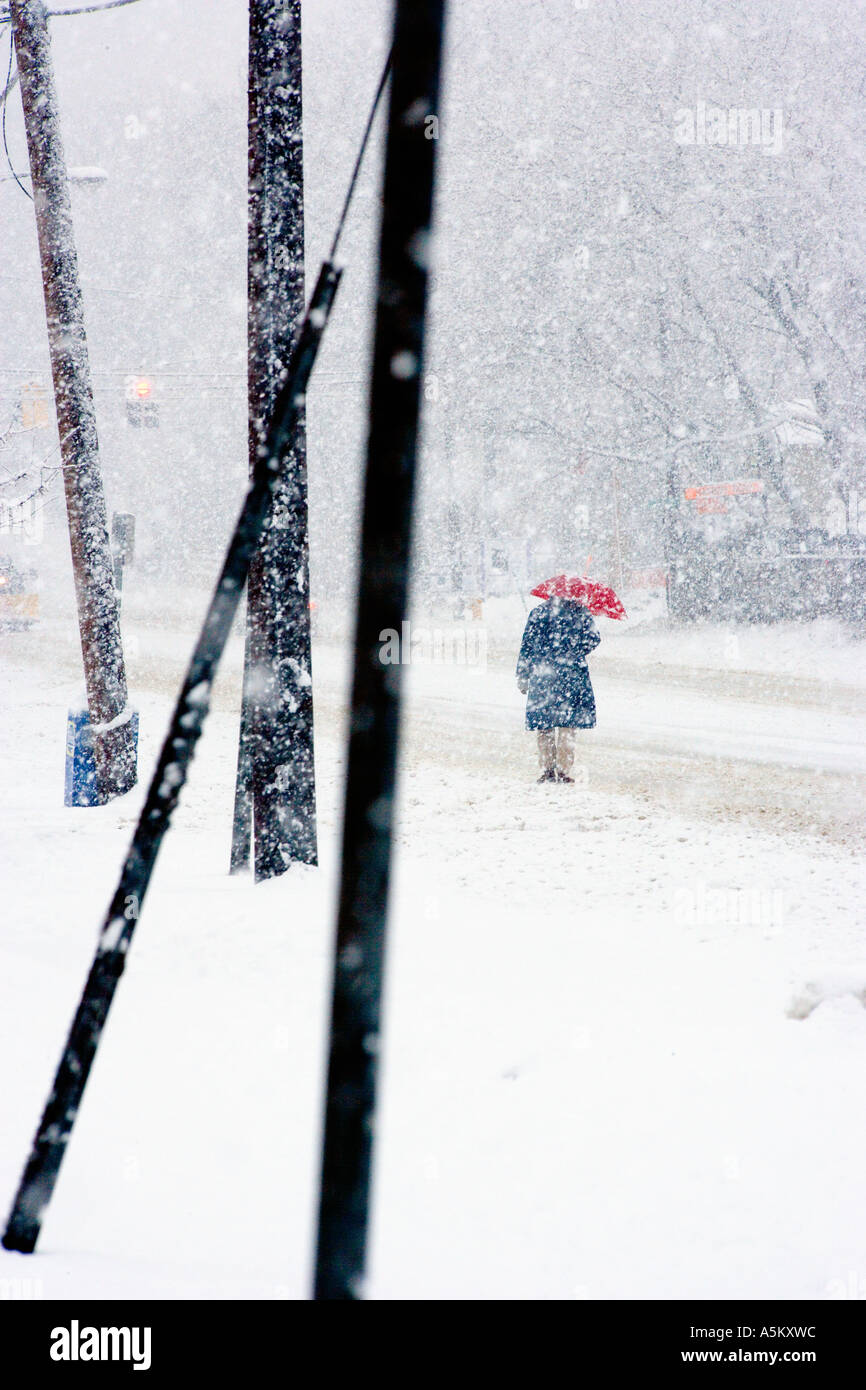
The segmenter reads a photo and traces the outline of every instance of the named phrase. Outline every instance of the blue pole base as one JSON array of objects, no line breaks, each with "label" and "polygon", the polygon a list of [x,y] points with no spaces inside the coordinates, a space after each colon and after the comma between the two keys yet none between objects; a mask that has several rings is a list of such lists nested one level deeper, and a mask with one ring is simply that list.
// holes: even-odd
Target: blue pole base
[{"label": "blue pole base", "polygon": [[[88,710],[69,710],[67,725],[64,800],[64,806],[92,806],[104,804],[99,792],[96,775],[96,767]],[[139,715],[136,710],[129,714],[136,765],[137,761]]]}]

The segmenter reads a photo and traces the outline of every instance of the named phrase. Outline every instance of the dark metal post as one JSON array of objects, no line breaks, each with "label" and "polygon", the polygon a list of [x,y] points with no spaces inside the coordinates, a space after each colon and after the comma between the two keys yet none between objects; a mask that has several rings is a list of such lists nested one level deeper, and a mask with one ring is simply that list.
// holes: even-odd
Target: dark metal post
[{"label": "dark metal post", "polygon": [[[283,873],[292,861],[316,863],[317,855],[309,590],[306,455],[303,415],[283,466],[281,487],[261,548],[253,562],[249,576],[244,686],[231,865],[233,871],[249,864],[250,822],[257,880]],[[267,428],[287,350],[304,312],[304,224],[300,0],[250,0],[249,43],[248,383],[250,471]]]},{"label": "dark metal post", "polygon": [[129,790],[136,781],[136,758],[132,724],[127,717],[127,689],[105,503],[99,464],[97,433],[68,185],[52,66],[46,11],[42,0],[10,0],[10,16],[20,79],[42,273],[48,334],[86,688],[100,795],[104,800]]},{"label": "dark metal post", "polygon": [[445,0],[397,0],[387,143],[355,647],[355,655],[333,995],[315,1286],[316,1300],[360,1299],[365,1266],[376,1076],[400,710],[400,666],[382,664],[380,631],[391,627],[399,633],[406,614],[411,527],[427,293],[427,269],[432,209]]}]

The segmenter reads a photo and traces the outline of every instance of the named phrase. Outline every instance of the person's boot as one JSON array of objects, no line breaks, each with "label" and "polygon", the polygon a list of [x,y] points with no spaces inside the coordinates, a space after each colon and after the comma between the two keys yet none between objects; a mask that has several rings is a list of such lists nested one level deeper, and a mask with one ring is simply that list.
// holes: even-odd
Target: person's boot
[{"label": "person's boot", "polygon": [[553,769],[545,769],[536,781],[540,784],[550,782],[555,782],[557,779],[557,775]]},{"label": "person's boot", "polygon": [[555,774],[555,780],[561,783],[574,784],[574,778],[563,772],[557,771]]}]

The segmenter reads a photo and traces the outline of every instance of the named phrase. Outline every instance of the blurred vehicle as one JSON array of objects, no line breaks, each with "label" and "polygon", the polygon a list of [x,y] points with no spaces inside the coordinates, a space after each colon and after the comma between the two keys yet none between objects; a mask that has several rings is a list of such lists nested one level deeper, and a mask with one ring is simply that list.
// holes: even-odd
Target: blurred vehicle
[{"label": "blurred vehicle", "polygon": [[0,554],[0,629],[28,629],[39,619],[38,575],[35,569],[20,566],[10,556]]},{"label": "blurred vehicle", "polygon": [[833,534],[812,517],[797,527],[786,514],[782,501],[757,477],[695,481],[685,487],[677,468],[670,469],[666,542],[667,592],[668,611],[674,622],[707,621],[766,623],[785,620],[804,621],[827,616],[860,623],[866,619],[866,534]]}]

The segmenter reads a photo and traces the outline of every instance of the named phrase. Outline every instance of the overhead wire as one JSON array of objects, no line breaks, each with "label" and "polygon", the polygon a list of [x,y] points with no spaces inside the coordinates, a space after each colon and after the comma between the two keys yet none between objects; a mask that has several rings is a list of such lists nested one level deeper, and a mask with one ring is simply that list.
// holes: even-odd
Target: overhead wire
[{"label": "overhead wire", "polygon": [[72,16],[82,14],[95,13],[128,5],[139,2],[137,0],[107,0],[101,4],[84,6],[62,10],[47,10],[48,18],[57,17]]},{"label": "overhead wire", "polygon": [[387,55],[378,86],[369,114],[342,209],[333,240],[329,256],[330,262],[334,261],[343,229],[353,197],[365,153],[379,105],[385,88],[392,64],[393,47]]},{"label": "overhead wire", "polygon": [[32,201],[32,194],[22,183],[14,167],[8,147],[6,122],[7,104],[6,98],[13,85],[12,78],[12,69],[14,53],[14,38],[10,33],[10,40],[9,61],[5,85],[2,100],[2,139],[8,165],[14,180],[24,194]]},{"label": "overhead wire", "polygon": [[[46,13],[49,18],[58,17],[63,17],[94,13],[117,8],[139,2],[136,0],[104,0],[104,3],[59,10],[47,10]],[[0,23],[9,21],[10,13],[8,9],[0,13]]]}]

